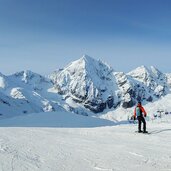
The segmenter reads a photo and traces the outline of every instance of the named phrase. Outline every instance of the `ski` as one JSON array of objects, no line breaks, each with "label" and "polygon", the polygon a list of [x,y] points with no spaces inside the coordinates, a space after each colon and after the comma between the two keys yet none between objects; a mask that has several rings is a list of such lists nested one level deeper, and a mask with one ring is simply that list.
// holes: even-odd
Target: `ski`
[{"label": "ski", "polygon": [[147,133],[135,131],[135,133],[142,134],[152,134],[149,132],[145,132]]}]

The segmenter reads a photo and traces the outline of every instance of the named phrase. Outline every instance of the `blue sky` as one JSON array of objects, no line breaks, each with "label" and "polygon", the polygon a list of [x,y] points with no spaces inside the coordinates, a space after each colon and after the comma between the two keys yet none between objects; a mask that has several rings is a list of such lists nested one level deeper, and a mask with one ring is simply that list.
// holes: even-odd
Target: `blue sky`
[{"label": "blue sky", "polygon": [[76,60],[84,54],[103,60],[113,67],[115,70],[127,72],[141,65],[151,66],[155,66],[164,72],[171,72],[171,9],[171,0],[0,0],[0,73],[8,74],[27,69],[43,74],[49,74],[54,70],[63,67],[73,60]]}]

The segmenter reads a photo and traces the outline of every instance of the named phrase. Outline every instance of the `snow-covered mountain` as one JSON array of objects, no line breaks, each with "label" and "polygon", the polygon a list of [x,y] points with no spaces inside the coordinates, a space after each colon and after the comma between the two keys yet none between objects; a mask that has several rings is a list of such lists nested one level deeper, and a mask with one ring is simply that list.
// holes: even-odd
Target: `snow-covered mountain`
[{"label": "snow-covered mountain", "polygon": [[169,83],[170,79],[169,74],[164,74],[154,67],[150,67],[149,69],[144,66],[139,67],[132,71],[128,73],[118,72],[114,71],[110,66],[101,61],[98,61],[86,55],[78,60],[73,62],[63,69],[59,71],[54,72],[50,77],[54,84],[54,88],[57,92],[65,97],[65,99],[71,98],[75,102],[83,104],[87,108],[95,112],[101,112],[107,108],[115,108],[119,106],[126,108],[132,107],[138,101],[144,101],[144,103],[152,102],[169,93]]},{"label": "snow-covered mountain", "polygon": [[[158,97],[160,97],[166,95],[168,92],[169,94],[169,86],[167,82],[167,78],[166,74],[164,74],[154,67],[152,65],[149,69],[144,66],[141,66],[127,74],[129,75],[141,84],[145,85],[145,86],[147,89],[147,93],[149,93],[153,98]],[[152,100],[153,99],[149,100],[152,101]]]},{"label": "snow-covered mountain", "polygon": [[82,103],[85,107],[95,112],[99,112],[103,111],[106,107],[107,105],[110,109],[113,105],[113,101],[115,97],[116,100],[117,96],[115,91],[117,87],[117,85],[115,79],[113,76],[113,69],[101,61],[100,60],[98,61],[86,55],[79,59],[80,60],[75,61],[70,64],[65,68],[64,69],[54,73],[49,77],[53,80],[54,85],[54,89],[60,94],[65,96],[65,99],[70,98],[74,101],[78,103]]},{"label": "snow-covered mountain", "polygon": [[162,97],[170,93],[171,83],[171,74],[165,74],[154,67],[148,68],[144,66],[139,67],[129,73],[117,72],[108,65],[100,60],[96,60],[86,55],[83,56],[83,57],[71,63],[64,68],[54,72],[48,76],[48,78],[32,72],[30,71],[22,71],[9,76],[6,76],[0,73],[0,113],[1,117],[14,116],[12,115],[21,114],[43,112],[61,110],[66,110],[74,112],[74,113],[86,115],[93,112],[97,113],[102,112],[106,109],[114,110],[118,107],[128,108],[134,106],[136,102],[141,100],[143,103],[147,103],[159,100]]},{"label": "snow-covered mountain", "polygon": [[61,109],[60,105],[59,105],[51,100],[53,98],[48,98],[52,96],[48,90],[49,88],[53,86],[53,85],[50,80],[38,74],[34,73],[30,71],[22,71],[9,76],[0,75],[0,112],[1,118],[6,117],[10,117],[16,115],[39,112],[53,111],[59,109]]}]

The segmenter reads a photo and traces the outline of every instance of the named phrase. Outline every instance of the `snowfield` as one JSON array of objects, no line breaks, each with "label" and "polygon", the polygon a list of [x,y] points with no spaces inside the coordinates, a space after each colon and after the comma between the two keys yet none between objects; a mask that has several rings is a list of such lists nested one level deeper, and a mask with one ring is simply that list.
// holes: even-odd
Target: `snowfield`
[{"label": "snowfield", "polygon": [[117,123],[101,119],[77,115],[67,112],[48,112],[46,113],[39,113],[5,119],[0,120],[0,170],[3,171],[79,171],[160,171],[171,171],[171,115],[168,115],[162,118],[147,122],[147,129],[152,134],[141,134],[135,133],[137,126],[136,124],[128,124],[127,122]]}]

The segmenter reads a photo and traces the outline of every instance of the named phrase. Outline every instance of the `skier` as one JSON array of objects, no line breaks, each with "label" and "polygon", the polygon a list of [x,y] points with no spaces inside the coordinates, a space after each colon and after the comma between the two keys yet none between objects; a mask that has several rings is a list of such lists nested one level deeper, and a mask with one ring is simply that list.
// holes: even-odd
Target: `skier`
[{"label": "skier", "polygon": [[[144,108],[142,107],[141,102],[138,102],[137,106],[135,107],[134,114],[134,120],[137,116],[138,122],[138,131],[139,133],[144,132],[142,133],[148,133],[146,130],[146,122],[144,117],[147,117],[146,116],[147,114]],[[143,122],[143,131],[141,129],[141,122]],[[144,116],[143,115],[144,113]]]}]

